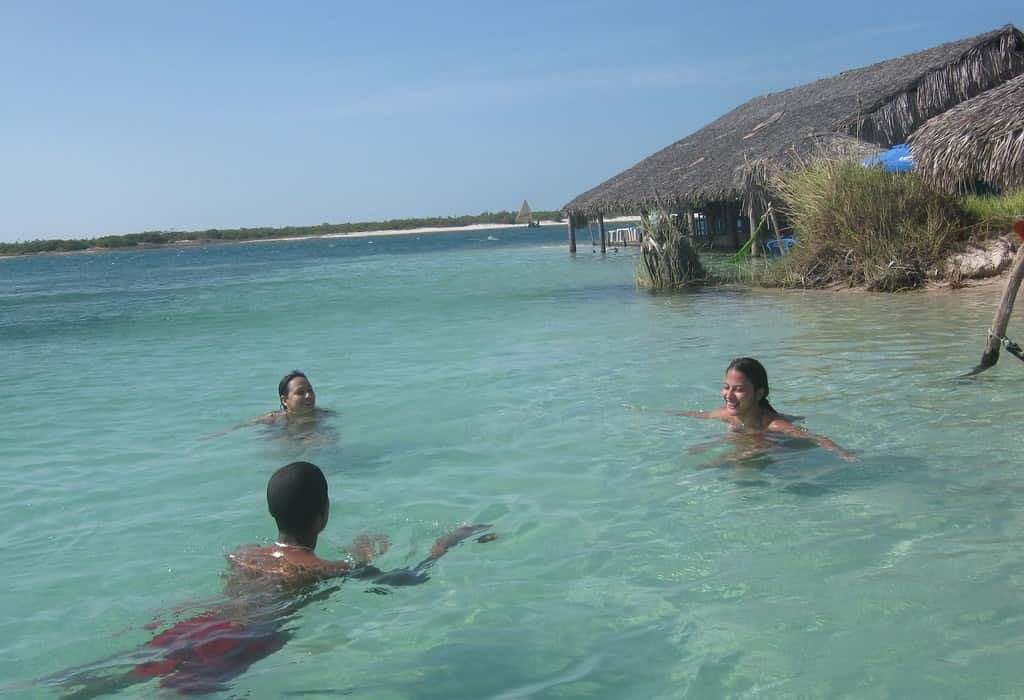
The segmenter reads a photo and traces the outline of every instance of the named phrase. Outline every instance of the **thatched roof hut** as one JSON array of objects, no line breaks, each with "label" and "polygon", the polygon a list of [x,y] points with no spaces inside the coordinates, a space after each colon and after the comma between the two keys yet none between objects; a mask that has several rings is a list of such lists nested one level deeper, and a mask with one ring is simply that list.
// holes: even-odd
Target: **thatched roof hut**
[{"label": "thatched roof hut", "polygon": [[661,206],[680,210],[716,202],[736,202],[743,199],[771,168],[783,167],[824,147],[849,146],[853,140],[882,149],[903,141],[928,119],[1024,72],[1024,35],[1010,24],[1001,29],[850,71],[784,91],[755,98],[567,203],[562,210],[570,216],[593,216],[632,213]]},{"label": "thatched roof hut", "polygon": [[910,142],[917,170],[941,187],[954,191],[979,179],[1007,189],[1024,187],[1024,75],[1020,75],[969,100],[929,120],[911,136]]}]

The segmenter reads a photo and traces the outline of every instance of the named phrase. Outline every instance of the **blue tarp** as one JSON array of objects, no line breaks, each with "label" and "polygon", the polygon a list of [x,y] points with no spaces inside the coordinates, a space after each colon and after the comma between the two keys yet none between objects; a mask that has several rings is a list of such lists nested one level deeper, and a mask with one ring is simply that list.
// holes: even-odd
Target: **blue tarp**
[{"label": "blue tarp", "polygon": [[909,148],[906,144],[897,144],[889,149],[869,158],[864,159],[861,164],[866,167],[881,166],[886,172],[895,172],[908,171],[914,169],[914,160]]}]

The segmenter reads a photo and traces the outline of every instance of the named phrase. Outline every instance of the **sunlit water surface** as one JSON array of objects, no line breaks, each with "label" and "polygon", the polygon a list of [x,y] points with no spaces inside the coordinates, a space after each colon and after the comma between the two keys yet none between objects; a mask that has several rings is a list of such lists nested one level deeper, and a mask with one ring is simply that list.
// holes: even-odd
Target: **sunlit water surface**
[{"label": "sunlit water surface", "polygon": [[[354,580],[303,607],[290,623],[291,642],[235,678],[223,697],[513,698],[916,697],[1018,697],[1024,653],[1024,477],[1020,473],[1023,364],[1009,356],[973,382],[955,379],[977,361],[1000,288],[892,295],[716,289],[660,296],[633,289],[633,255],[565,251],[563,228],[224,246],[0,261],[0,378],[6,394],[0,441],[0,511],[4,520],[0,642],[0,691],[45,698],[58,692],[32,681],[132,650],[153,635],[142,626],[218,597],[225,554],[243,542],[270,542],[276,533],[265,506],[265,482],[274,469],[299,458],[319,463],[331,481],[332,517],[317,551],[330,558],[358,532],[387,532],[394,546],[377,564],[393,569],[422,559],[434,538],[461,523],[492,522],[497,541],[463,543],[440,560],[427,584],[376,595]],[[787,443],[756,460],[736,463],[720,423],[681,418],[670,410],[714,407],[727,361],[752,354],[768,366],[773,403],[860,457],[853,465],[822,449]],[[276,407],[276,381],[293,367],[307,371],[323,407],[335,409],[336,444],[294,444],[250,428],[201,439]],[[154,681],[124,691],[135,698],[158,692]]]}]

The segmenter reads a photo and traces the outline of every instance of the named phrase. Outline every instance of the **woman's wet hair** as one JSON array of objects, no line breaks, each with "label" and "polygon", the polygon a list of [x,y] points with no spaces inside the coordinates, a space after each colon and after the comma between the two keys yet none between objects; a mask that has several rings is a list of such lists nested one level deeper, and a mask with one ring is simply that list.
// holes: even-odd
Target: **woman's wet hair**
[{"label": "woman's wet hair", "polygon": [[301,370],[293,370],[293,371],[285,375],[279,383],[278,396],[281,397],[286,396],[288,392],[288,388],[290,383],[293,379],[301,377],[309,381],[307,376]]},{"label": "woman's wet hair", "polygon": [[769,388],[767,373],[763,365],[756,359],[749,357],[740,357],[732,360],[727,368],[726,372],[733,370],[738,371],[746,377],[756,389],[763,389],[764,393],[759,402],[759,406],[765,409],[775,411],[768,400]]},{"label": "woman's wet hair", "polygon": [[267,500],[270,513],[277,523],[279,531],[293,534],[307,532],[314,527],[317,519],[322,513],[328,502],[328,488],[325,476],[317,466],[308,462],[293,462],[277,470],[269,480],[267,488]]}]

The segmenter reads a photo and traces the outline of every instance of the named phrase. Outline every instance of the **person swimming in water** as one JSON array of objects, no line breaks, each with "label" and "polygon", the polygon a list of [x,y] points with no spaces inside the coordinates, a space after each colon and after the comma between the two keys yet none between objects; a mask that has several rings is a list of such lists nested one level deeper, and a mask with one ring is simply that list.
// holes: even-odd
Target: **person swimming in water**
[{"label": "person swimming in water", "polygon": [[281,409],[269,412],[252,420],[256,423],[271,424],[290,423],[307,424],[315,422],[318,417],[334,415],[334,411],[316,407],[316,394],[306,374],[299,370],[293,370],[281,379],[278,386],[278,396]]},{"label": "person swimming in water", "polygon": [[[383,572],[368,564],[372,557],[387,551],[387,540],[382,535],[356,537],[345,560],[326,560],[315,554],[318,537],[327,525],[330,510],[327,481],[320,468],[308,462],[294,462],[276,471],[267,483],[267,506],[277,525],[277,538],[271,546],[246,545],[227,555],[229,567],[224,581],[227,601],[170,626],[134,652],[49,677],[42,682],[69,692],[65,697],[85,698],[107,693],[158,678],[160,686],[182,693],[205,693],[225,690],[229,681],[244,672],[252,664],[282,648],[295,632],[286,625],[302,607],[329,594],[336,589],[320,590],[315,585],[328,578],[357,578],[381,586],[415,585],[425,582],[434,563],[456,544],[491,527],[487,525],[462,526],[436,540],[426,558],[413,567]],[[110,667],[131,665],[125,673],[110,674]],[[494,539],[491,533],[478,538],[482,543]]]},{"label": "person swimming in water", "polygon": [[324,444],[329,445],[334,443],[336,437],[332,428],[324,423],[322,419],[336,415],[333,410],[316,407],[316,394],[306,374],[299,370],[294,370],[283,376],[278,385],[279,409],[258,416],[246,422],[202,438],[206,440],[222,436],[232,431],[252,425],[265,425],[279,436],[307,443]]},{"label": "person swimming in water", "polygon": [[751,434],[775,433],[810,440],[820,446],[837,454],[846,461],[856,461],[855,457],[841,448],[827,437],[810,433],[803,428],[794,424],[795,418],[778,413],[768,400],[769,388],[766,370],[758,360],[748,357],[733,359],[727,368],[723,383],[722,393],[723,405],[710,411],[678,411],[677,414],[697,418],[717,419],[729,424],[733,431]]}]

